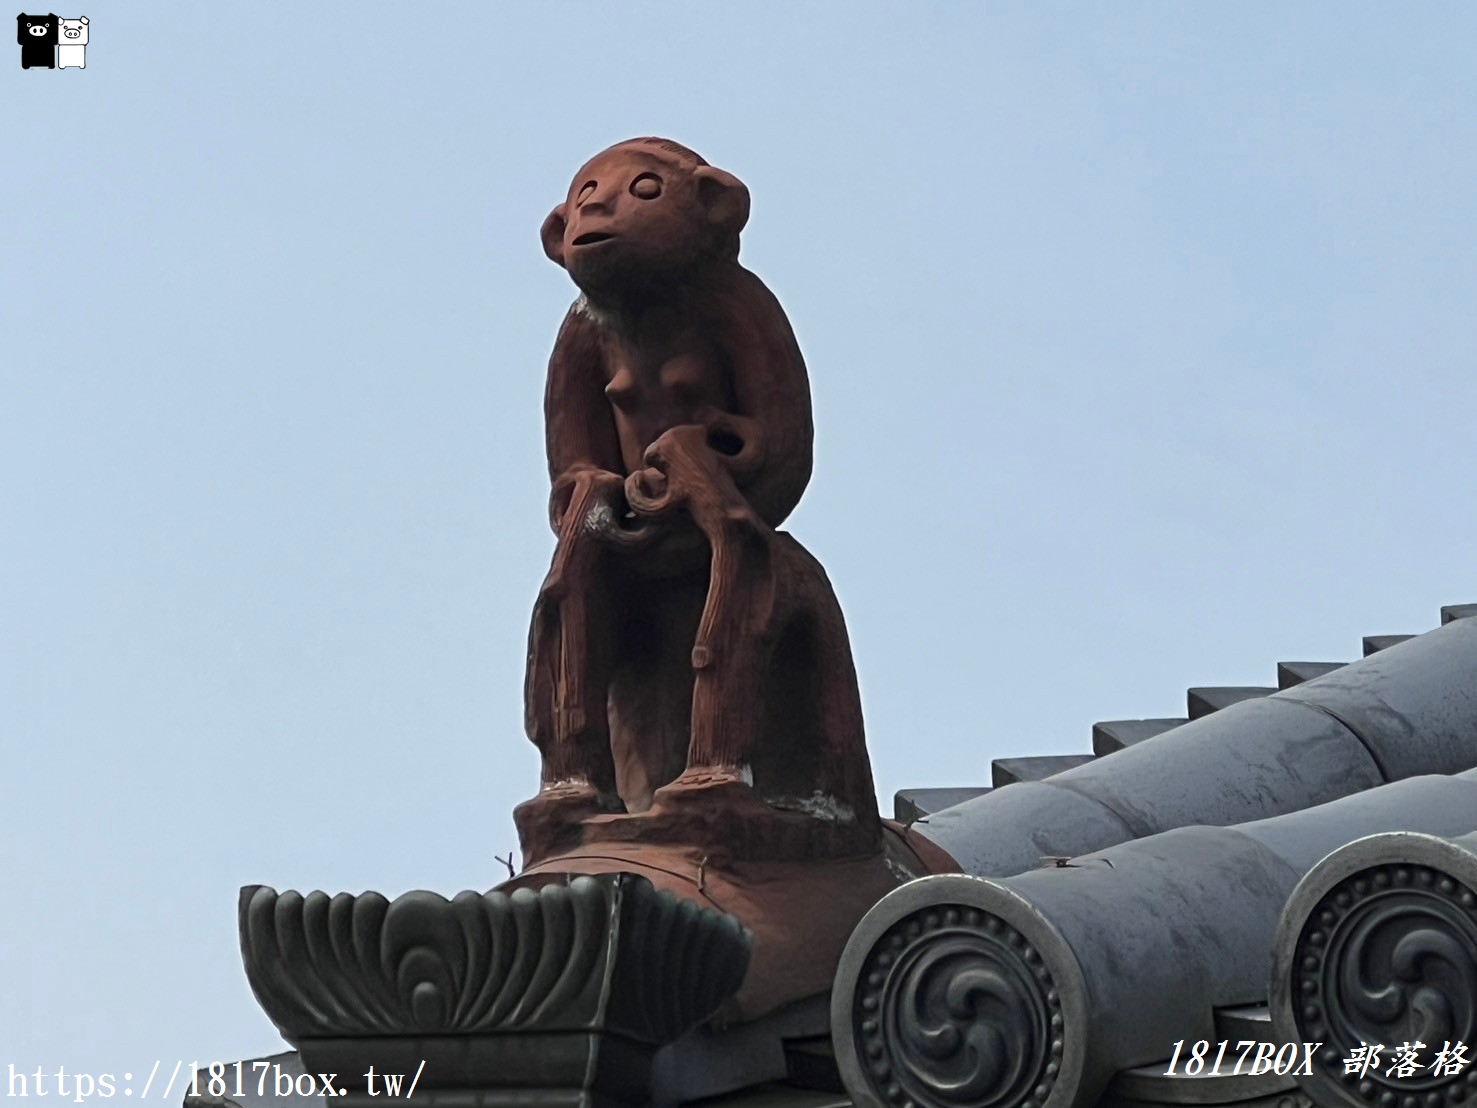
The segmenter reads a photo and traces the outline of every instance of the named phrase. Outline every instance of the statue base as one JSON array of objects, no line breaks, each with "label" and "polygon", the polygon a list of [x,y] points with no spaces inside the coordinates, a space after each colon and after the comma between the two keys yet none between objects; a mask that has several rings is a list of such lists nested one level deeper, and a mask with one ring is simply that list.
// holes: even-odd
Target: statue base
[{"label": "statue base", "polygon": [[498,887],[501,892],[561,883],[580,875],[631,873],[647,878],[656,888],[734,916],[755,936],[750,966],[742,985],[709,1022],[717,1026],[754,1020],[791,1003],[829,991],[843,947],[860,918],[890,890],[918,876],[959,870],[953,860],[920,836],[892,821],[875,821],[867,828],[769,807],[745,784],[734,782],[660,793],[649,812],[632,815],[592,812],[582,820],[555,826],[542,824],[539,798],[520,806],[518,814],[527,857],[530,840],[545,847],[522,872]]}]

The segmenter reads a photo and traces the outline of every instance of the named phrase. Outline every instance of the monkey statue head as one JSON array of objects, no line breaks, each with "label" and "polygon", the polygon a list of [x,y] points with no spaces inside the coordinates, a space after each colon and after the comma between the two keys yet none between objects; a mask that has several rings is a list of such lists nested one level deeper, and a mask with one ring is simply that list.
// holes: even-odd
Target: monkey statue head
[{"label": "monkey statue head", "polygon": [[566,200],[554,208],[543,224],[541,235],[546,254],[568,272],[583,294],[603,300],[621,300],[688,280],[711,263],[736,262],[740,232],[747,221],[750,205],[748,188],[732,175],[714,167],[680,144],[659,138],[636,138],[614,145],[588,161],[574,177]]}]

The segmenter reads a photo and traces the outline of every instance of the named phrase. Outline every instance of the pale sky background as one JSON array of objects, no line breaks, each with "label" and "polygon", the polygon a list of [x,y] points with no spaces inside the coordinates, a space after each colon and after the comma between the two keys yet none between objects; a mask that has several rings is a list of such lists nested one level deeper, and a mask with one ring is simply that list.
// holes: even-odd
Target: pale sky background
[{"label": "pale sky background", "polygon": [[335,891],[488,888],[515,841],[509,809],[537,787],[537,756],[521,731],[521,683],[528,614],[550,553],[540,407],[545,361],[573,287],[540,253],[537,228],[588,155],[633,134],[668,134],[749,183],[754,204],[742,255],[787,308],[811,370],[817,423],[816,476],[789,528],[826,564],[849,619],[882,806],[903,786],[987,783],[991,757],[1087,750],[1094,720],[1181,714],[1187,685],[1273,683],[1276,661],[1353,659],[1362,635],[1428,630],[1442,605],[1477,601],[1473,418],[1477,410],[1477,8],[1470,4],[616,3],[149,3],[59,9],[92,20],[87,70],[21,71],[17,44],[0,67],[5,344],[0,363],[0,1067],[146,1073],[153,1060],[233,1060],[283,1049],[246,987],[235,937],[236,888],[246,882]]}]

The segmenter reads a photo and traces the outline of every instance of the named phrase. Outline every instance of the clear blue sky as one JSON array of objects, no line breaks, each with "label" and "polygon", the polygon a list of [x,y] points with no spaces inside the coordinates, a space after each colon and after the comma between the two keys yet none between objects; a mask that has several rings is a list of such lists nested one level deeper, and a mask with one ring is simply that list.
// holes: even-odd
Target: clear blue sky
[{"label": "clear blue sky", "polygon": [[1477,290],[1477,8],[1466,4],[388,4],[150,3],[56,10],[92,19],[86,70],[21,71],[17,45],[0,68],[5,343],[0,376],[0,1066],[118,1072],[280,1050],[239,969],[234,907],[238,885],[385,891],[490,887],[515,839],[508,811],[536,787],[537,759],[520,726],[527,614],[550,555],[540,405],[545,361],[572,287],[540,251],[537,228],[582,160],[615,139],[666,133],[747,181],[755,199],[742,255],[785,304],[811,368],[817,419],[816,477],[790,528],[826,563],[849,618],[879,789],[987,782],[991,757],[1086,750],[1093,720],[1180,714],[1187,685],[1272,683],[1278,659],[1348,660],[1364,634],[1427,630],[1443,604],[1477,601],[1473,481]]}]

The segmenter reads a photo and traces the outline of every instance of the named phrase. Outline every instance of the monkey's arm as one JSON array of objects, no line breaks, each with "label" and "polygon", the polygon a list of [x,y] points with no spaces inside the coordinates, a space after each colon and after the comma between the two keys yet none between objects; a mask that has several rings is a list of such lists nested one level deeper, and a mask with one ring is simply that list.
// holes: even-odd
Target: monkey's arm
[{"label": "monkey's arm", "polygon": [[568,506],[576,484],[600,473],[615,474],[618,486],[623,467],[613,414],[604,391],[603,357],[597,326],[587,317],[572,307],[561,326],[550,360],[544,402],[547,458],[552,486],[551,521],[557,534],[561,517]]},{"label": "monkey's arm", "polygon": [[778,527],[800,501],[812,471],[813,431],[808,375],[798,344],[781,305],[758,277],[739,266],[737,277],[729,293],[730,301],[726,306],[724,344],[729,357],[737,414],[753,421],[758,431],[760,460],[752,473],[734,475],[748,502],[771,527]]}]

